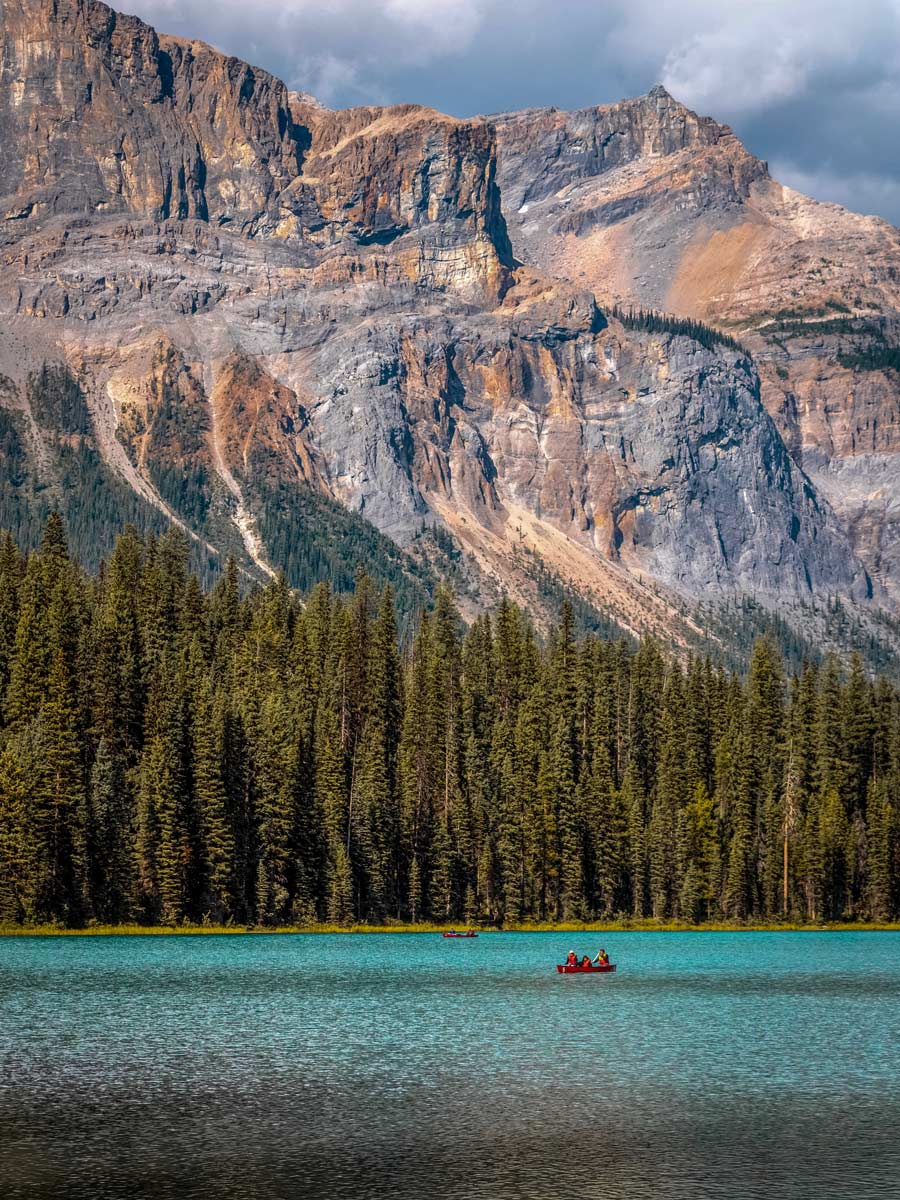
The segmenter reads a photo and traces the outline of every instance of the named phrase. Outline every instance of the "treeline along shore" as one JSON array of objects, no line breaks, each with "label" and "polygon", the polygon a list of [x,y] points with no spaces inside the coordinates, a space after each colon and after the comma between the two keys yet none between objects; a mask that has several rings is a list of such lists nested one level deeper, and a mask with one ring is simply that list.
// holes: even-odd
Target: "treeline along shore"
[{"label": "treeline along shore", "polygon": [[53,516],[38,551],[24,559],[9,535],[0,545],[0,925],[42,926],[234,924],[266,927],[439,922],[507,924],[609,920],[887,922],[900,916],[900,695],[888,679],[867,679],[860,663],[827,660],[788,679],[770,641],[758,641],[743,679],[698,658],[680,665],[654,643],[577,638],[567,606],[548,637],[540,640],[523,613],[508,600],[465,630],[448,592],[440,591],[407,640],[399,642],[391,590],[377,594],[362,575],[353,594],[335,595],[322,584],[303,600],[278,579],[243,596],[234,562],[207,594],[188,569],[188,548],[178,531],[146,540],[128,528],[97,576],[89,578],[69,556],[61,520]]}]

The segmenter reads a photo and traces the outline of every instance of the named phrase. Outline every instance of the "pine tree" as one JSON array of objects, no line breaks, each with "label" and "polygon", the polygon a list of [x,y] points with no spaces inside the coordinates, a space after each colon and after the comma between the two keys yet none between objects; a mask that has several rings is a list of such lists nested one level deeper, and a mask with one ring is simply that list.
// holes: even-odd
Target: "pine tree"
[{"label": "pine tree", "polygon": [[547,802],[555,809],[553,822],[559,842],[553,857],[558,858],[557,893],[553,901],[558,919],[568,920],[579,919],[583,914],[583,823],[578,801],[577,781],[578,777],[577,664],[572,606],[567,601],[562,608],[560,624],[555,637],[550,667],[552,692],[551,709],[548,715],[551,723],[549,766],[553,798]]},{"label": "pine tree", "polygon": [[676,668],[671,671],[665,688],[660,726],[661,743],[655,795],[652,803],[648,835],[651,903],[654,917],[661,920],[673,914],[680,891],[683,866],[677,853],[676,838],[680,815],[688,800],[689,786],[685,753],[686,730],[684,716],[684,693],[681,672]]},{"label": "pine tree", "polygon": [[100,740],[90,777],[90,809],[93,819],[93,842],[95,854],[91,875],[94,912],[101,923],[115,924],[128,919],[134,886],[132,852],[135,819],[132,798],[121,759],[110,748],[106,741]]},{"label": "pine tree", "polygon": [[69,556],[65,527],[60,513],[54,510],[49,516],[43,532],[40,548],[40,557],[52,572],[59,569],[68,562]]},{"label": "pine tree", "polygon": [[397,765],[401,728],[400,668],[393,594],[387,587],[381,597],[367,662],[365,721],[362,732],[356,788],[360,813],[359,826],[367,892],[364,915],[379,920],[389,913],[400,916],[400,823],[398,818]]},{"label": "pine tree", "polygon": [[627,719],[628,763],[633,762],[643,794],[650,796],[655,786],[660,742],[661,712],[665,678],[665,663],[655,640],[647,639],[641,645],[631,664],[629,686]]},{"label": "pine tree", "polygon": [[816,886],[806,873],[807,863],[814,872],[816,854],[804,832],[817,818],[809,811],[816,806],[818,767],[817,727],[819,674],[816,666],[804,664],[800,673],[792,682],[790,702],[787,717],[783,795],[784,799],[781,815],[781,879],[779,908],[783,915],[808,907]]},{"label": "pine tree", "polygon": [[802,815],[802,820],[798,842],[798,875],[805,903],[807,920],[816,921],[822,919],[825,865],[820,825],[821,793],[817,792],[809,800]]},{"label": "pine tree", "polygon": [[846,764],[846,801],[850,817],[865,811],[867,787],[872,771],[872,761],[875,724],[871,701],[871,688],[865,674],[861,658],[858,653],[853,655],[850,671],[843,697],[842,728],[843,757]]},{"label": "pine tree", "polygon": [[0,531],[0,728],[2,728],[4,713],[4,700],[9,685],[19,611],[19,597],[22,580],[22,566],[16,545],[8,533]]},{"label": "pine tree", "polygon": [[753,912],[754,890],[754,848],[752,803],[748,782],[747,757],[742,713],[738,710],[733,712],[731,727],[719,745],[716,761],[716,793],[715,800],[726,848],[721,906],[725,915],[735,919],[745,919]]},{"label": "pine tree", "polygon": [[839,664],[835,658],[828,655],[819,674],[818,682],[819,686],[815,717],[816,760],[817,764],[815,786],[818,791],[825,792],[833,788],[839,791],[846,785],[847,767],[844,756],[844,707]]},{"label": "pine tree", "polygon": [[341,734],[341,688],[339,678],[332,681],[332,686],[320,692],[314,744],[314,770],[317,810],[321,814],[327,856],[325,885],[328,920],[344,924],[352,917],[353,891],[350,854],[351,829],[349,823],[347,782]]},{"label": "pine tree", "polygon": [[51,658],[48,625],[48,613],[50,594],[45,566],[39,555],[34,554],[29,559],[19,592],[18,614],[4,711],[7,723],[21,727],[36,717],[40,711],[47,688]]},{"label": "pine tree", "polygon": [[192,873],[197,861],[192,854],[192,838],[190,801],[186,682],[184,674],[171,652],[164,656],[152,681],[148,707],[148,731],[139,768],[136,881],[135,906],[150,919],[171,925],[182,922],[189,914]]},{"label": "pine tree", "polygon": [[749,817],[752,826],[751,851],[754,858],[751,887],[751,908],[770,912],[777,911],[782,870],[783,849],[785,760],[784,727],[785,718],[783,669],[776,649],[770,638],[764,637],[756,641],[751,658],[745,714],[744,748],[745,784],[749,805]]},{"label": "pine tree", "polygon": [[558,798],[550,756],[546,750],[539,754],[534,801],[535,815],[531,830],[531,859],[530,872],[535,882],[537,916],[541,920],[558,919],[560,891],[559,882],[561,868],[559,856],[559,840],[557,822]]},{"label": "pine tree", "polygon": [[494,657],[491,623],[487,616],[475,621],[464,641],[462,659],[462,709],[464,756],[463,766],[465,805],[459,825],[459,842],[465,894],[472,893],[472,905],[476,904],[476,894],[483,909],[493,917],[497,916],[501,889],[497,843],[500,816],[491,746],[494,729],[493,681]]},{"label": "pine tree", "polygon": [[692,790],[702,783],[709,792],[713,781],[713,726],[710,691],[711,673],[710,662],[692,658],[688,667],[685,684],[683,760],[687,787]]},{"label": "pine tree", "polygon": [[201,897],[200,908],[215,922],[224,922],[232,910],[233,890],[234,835],[229,813],[224,774],[225,711],[221,700],[217,704],[204,663],[198,660],[195,647],[191,702],[191,761],[194,795],[199,823],[201,878],[198,882]]},{"label": "pine tree", "polygon": [[[534,688],[537,666],[532,632],[518,609],[504,598],[500,604],[495,622],[493,685],[495,716],[490,749],[492,775],[496,783],[496,847],[499,901],[497,915],[513,921],[521,920],[527,909],[527,810],[533,806],[527,805],[529,772],[536,762],[536,731],[533,719],[518,729],[524,697]],[[521,763],[518,751],[519,735],[527,742]]]},{"label": "pine tree", "polygon": [[274,690],[263,702],[254,736],[255,783],[258,855],[255,904],[257,921],[261,924],[287,923],[291,919],[293,903],[299,903],[298,912],[308,916],[313,912],[319,890],[319,862],[311,857],[314,848],[306,845],[306,854],[296,861],[292,853],[297,839],[298,809],[301,804],[301,742],[290,700],[284,690]]},{"label": "pine tree", "polygon": [[28,804],[27,767],[22,760],[21,747],[11,740],[0,752],[0,924],[18,924],[34,917],[32,873],[34,869],[27,811]]},{"label": "pine tree", "polygon": [[823,793],[819,807],[819,835],[823,867],[822,871],[823,917],[834,920],[844,917],[849,899],[849,877],[848,844],[850,829],[846,809],[837,789],[833,787]]},{"label": "pine tree", "polygon": [[614,786],[607,744],[602,739],[594,744],[591,773],[585,779],[583,805],[588,846],[586,892],[589,910],[592,914],[607,917],[624,910],[629,901],[627,885],[628,869],[628,812]]},{"label": "pine tree", "polygon": [[716,903],[716,884],[718,852],[714,803],[703,780],[696,783],[693,797],[680,816],[679,829],[679,857],[682,863],[679,903],[680,916],[689,921],[710,920]]},{"label": "pine tree", "polygon": [[213,657],[220,671],[227,673],[239,647],[243,626],[240,587],[237,563],[233,556],[228,556],[223,572],[211,592],[209,603],[210,632],[213,648]]},{"label": "pine tree", "polygon": [[406,674],[404,715],[398,756],[399,760],[401,799],[402,874],[406,876],[405,882],[410,917],[414,922],[422,917],[427,878],[422,865],[428,861],[432,834],[432,807],[434,792],[437,785],[433,750],[429,743],[433,734],[428,721],[429,713],[426,666],[430,649],[431,619],[426,613],[422,618]]},{"label": "pine tree", "polygon": [[524,910],[546,919],[549,887],[555,873],[555,824],[548,825],[548,817],[555,821],[555,809],[552,797],[548,795],[550,786],[547,776],[546,681],[539,672],[519,708],[514,741],[515,780],[514,788],[521,812],[520,820],[523,864],[520,885]]},{"label": "pine tree", "polygon": [[91,681],[94,734],[98,740],[105,739],[110,752],[121,755],[124,763],[131,767],[136,760],[142,734],[144,698],[139,603],[142,580],[144,547],[134,528],[128,527],[118,541],[109,562],[91,627],[92,645],[89,675]]},{"label": "pine tree", "polygon": [[90,830],[87,818],[84,774],[81,756],[75,692],[71,672],[62,649],[56,649],[51,662],[46,702],[43,707],[39,729],[43,763],[36,791],[34,808],[39,826],[38,833],[42,846],[44,884],[40,908],[46,915],[61,914],[65,920],[77,923],[90,912],[90,898],[86,885],[90,870]]},{"label": "pine tree", "polygon": [[889,798],[886,782],[871,780],[868,787],[866,832],[867,846],[867,881],[866,898],[869,917],[875,921],[889,921],[895,913],[896,883],[893,868],[897,855],[897,832],[894,810]]},{"label": "pine tree", "polygon": [[344,845],[338,842],[330,868],[327,914],[330,922],[344,926],[353,920],[353,880],[350,861]]},{"label": "pine tree", "polygon": [[461,913],[464,890],[459,849],[459,833],[466,825],[469,817],[462,781],[464,756],[462,746],[462,693],[460,639],[460,618],[447,591],[440,588],[436,596],[433,618],[433,637],[429,665],[429,715],[438,757],[434,765],[439,775],[438,790],[433,799],[435,818],[435,835],[432,848],[433,874],[430,889],[431,911],[443,920]]},{"label": "pine tree", "polygon": [[647,913],[648,878],[647,847],[647,822],[646,799],[640,780],[638,769],[633,762],[629,762],[622,783],[620,802],[627,816],[630,876],[631,910],[634,915],[640,917]]}]

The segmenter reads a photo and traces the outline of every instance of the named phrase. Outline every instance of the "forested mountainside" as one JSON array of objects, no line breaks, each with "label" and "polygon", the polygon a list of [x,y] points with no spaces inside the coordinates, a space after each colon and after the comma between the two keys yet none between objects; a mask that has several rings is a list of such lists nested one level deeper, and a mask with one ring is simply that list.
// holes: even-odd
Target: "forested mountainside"
[{"label": "forested mountainside", "polygon": [[[787,194],[725,128],[691,113],[662,92],[579,114],[536,112],[461,121],[413,104],[329,111],[263,71],[199,43],[169,37],[94,0],[2,0],[0,34],[0,149],[6,166],[0,192],[0,522],[33,547],[50,510],[64,511],[77,554],[96,567],[128,520],[148,535],[176,525],[191,539],[191,564],[210,582],[230,555],[256,580],[284,570],[292,587],[326,579],[345,589],[363,560],[379,584],[391,582],[404,613],[413,613],[443,579],[452,583],[468,621],[507,594],[546,627],[559,596],[636,636],[652,633],[685,650],[708,637],[696,605],[752,594],[803,633],[799,606],[848,605],[864,639],[897,640],[870,612],[894,605],[891,489],[862,486],[892,437],[889,305],[896,240],[889,227]],[[815,279],[824,313],[852,292],[852,323],[881,304],[883,350],[856,334],[834,344],[827,396],[817,392],[821,364],[786,327],[789,296],[763,341],[742,282],[729,309],[719,295],[694,306],[656,283],[689,266],[702,230],[716,231],[696,269],[705,280],[715,247],[741,223],[771,233],[773,278],[795,279],[807,305]],[[686,319],[631,320],[630,308],[672,309]],[[772,380],[791,383],[776,403]]]},{"label": "forested mountainside", "polygon": [[758,641],[745,682],[696,657],[683,666],[655,642],[576,638],[567,604],[547,640],[538,639],[525,613],[506,599],[466,630],[443,588],[407,642],[398,641],[393,595],[361,576],[352,595],[338,596],[319,584],[304,607],[280,577],[241,597],[234,560],[208,594],[188,568],[189,542],[178,530],[147,539],[126,531],[100,575],[90,577],[69,557],[59,516],[50,518],[39,551],[25,559],[7,534],[0,546],[0,923],[236,921],[260,924],[428,919],[492,923],[631,915],[685,918],[892,919],[900,914],[900,692],[884,679],[868,680],[857,659],[845,672],[833,657],[787,678],[770,639]]}]

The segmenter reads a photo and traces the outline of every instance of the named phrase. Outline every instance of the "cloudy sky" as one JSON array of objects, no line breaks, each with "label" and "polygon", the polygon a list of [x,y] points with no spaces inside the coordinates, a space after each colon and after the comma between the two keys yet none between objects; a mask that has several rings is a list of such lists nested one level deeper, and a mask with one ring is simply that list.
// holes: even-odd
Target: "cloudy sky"
[{"label": "cloudy sky", "polygon": [[641,94],[658,82],[694,109],[731,124],[752,152],[768,160],[774,176],[814,196],[900,222],[900,0],[580,0],[112,0],[168,32],[197,37],[279,74],[293,88],[309,91],[330,106],[415,101],[461,116],[540,105],[576,108]]}]

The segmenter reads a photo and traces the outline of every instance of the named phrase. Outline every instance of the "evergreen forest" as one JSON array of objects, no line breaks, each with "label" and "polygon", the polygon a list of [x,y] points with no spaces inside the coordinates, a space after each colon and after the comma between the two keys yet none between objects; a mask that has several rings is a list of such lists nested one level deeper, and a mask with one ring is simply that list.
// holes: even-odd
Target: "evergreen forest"
[{"label": "evergreen forest", "polygon": [[38,549],[25,557],[8,534],[0,544],[0,924],[235,923],[262,926],[399,921],[506,923],[629,917],[804,921],[897,919],[900,911],[900,694],[887,679],[868,677],[860,661],[827,658],[788,675],[770,638],[760,638],[740,676],[697,656],[681,661],[654,643],[576,636],[572,610],[563,602],[555,628],[539,637],[524,613],[507,600],[466,628],[443,587],[401,639],[392,594],[359,575],[353,591],[339,596],[321,583],[303,598],[280,579],[246,592],[233,561],[207,592],[189,567],[189,546],[177,530],[145,537],[128,527],[96,574],[87,575],[68,553],[63,520],[53,514]]}]

